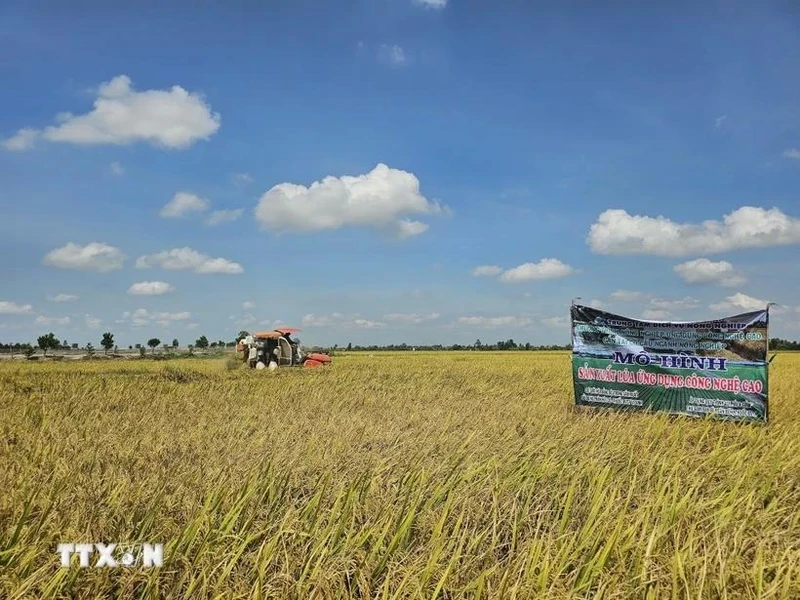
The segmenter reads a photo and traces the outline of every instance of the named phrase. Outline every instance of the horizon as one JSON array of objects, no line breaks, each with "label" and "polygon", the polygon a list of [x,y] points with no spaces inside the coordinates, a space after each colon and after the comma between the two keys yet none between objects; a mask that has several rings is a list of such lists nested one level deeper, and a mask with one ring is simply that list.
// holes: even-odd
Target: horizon
[{"label": "horizon", "polygon": [[569,341],[569,305],[573,299],[628,318],[682,321],[712,320],[763,308],[770,302],[770,338],[800,339],[800,104],[800,11],[780,2],[668,7],[633,5],[611,12],[586,2],[564,7],[533,7],[511,0],[489,6],[470,0],[390,0],[193,9],[190,20],[180,6],[160,7],[157,16],[91,2],[68,10],[54,2],[33,8],[18,0],[0,7],[0,77],[14,93],[0,96],[0,279],[0,342],[32,340],[45,333],[96,345],[107,330],[121,348],[160,338],[227,340],[240,331],[296,325],[305,345],[449,345],[512,339],[538,345],[563,345]]}]

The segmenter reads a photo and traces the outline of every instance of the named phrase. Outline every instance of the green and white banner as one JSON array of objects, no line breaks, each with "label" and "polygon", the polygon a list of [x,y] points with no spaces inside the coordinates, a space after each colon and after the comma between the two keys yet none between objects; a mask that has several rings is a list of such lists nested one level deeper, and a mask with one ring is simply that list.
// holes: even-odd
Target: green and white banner
[{"label": "green and white banner", "polygon": [[644,321],[617,315],[592,308],[573,304],[571,310],[573,380],[576,405],[663,412],[699,417],[708,415],[731,420],[763,422],[768,421],[768,309],[736,315],[711,321],[685,322]]}]

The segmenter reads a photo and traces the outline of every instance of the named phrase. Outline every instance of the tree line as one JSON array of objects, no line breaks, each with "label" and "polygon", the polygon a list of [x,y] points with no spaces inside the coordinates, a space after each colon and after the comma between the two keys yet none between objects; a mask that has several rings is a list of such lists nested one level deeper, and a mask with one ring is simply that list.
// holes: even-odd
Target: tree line
[{"label": "tree line", "polygon": [[[361,345],[348,343],[344,348],[336,344],[332,347],[312,347],[313,351],[450,351],[544,351],[571,350],[572,345],[536,345],[529,343],[517,343],[512,339],[502,340],[492,343],[485,343],[478,339],[472,344],[450,344],[410,345],[406,343],[379,345]],[[83,350],[92,355],[96,350],[90,342],[81,348],[77,343],[69,343],[67,339],[59,340],[52,331],[37,338],[37,344],[15,342],[11,343],[0,342],[0,351],[18,352],[31,355],[38,349],[42,350],[46,356],[48,351]],[[210,342],[206,336],[202,335],[192,344],[188,345],[188,351],[235,347],[237,341],[248,335],[246,331],[240,331],[234,341],[221,340]],[[180,345],[178,339],[173,339],[171,344],[163,343],[158,337],[152,337],[144,344],[139,343],[127,346],[129,350],[139,350],[143,355],[146,344],[153,353],[160,346],[166,351],[179,349]],[[774,351],[800,351],[800,342],[772,337],[769,341],[769,350]],[[112,332],[104,332],[99,342],[105,353],[118,350]]]},{"label": "tree line", "polygon": [[[46,357],[49,351],[84,350],[89,354],[94,354],[95,349],[91,341],[82,347],[77,343],[71,343],[66,339],[60,340],[52,331],[38,337],[35,345],[30,343],[13,342],[5,343],[0,341],[0,351],[20,352],[30,356],[38,349],[42,350]],[[221,340],[210,343],[206,336],[202,335],[194,343],[188,346],[189,350],[198,349],[233,347],[236,342],[228,342]],[[147,340],[146,345],[154,351],[160,346],[165,350],[174,350],[180,347],[178,339],[173,339],[171,344],[163,343],[156,336]],[[106,355],[112,348],[115,352],[119,349],[114,340],[114,334],[110,332],[104,332],[99,342]],[[144,344],[139,343],[127,346],[129,350],[144,350]]]},{"label": "tree line", "polygon": [[484,351],[506,351],[510,350],[533,351],[571,350],[572,345],[535,345],[528,342],[524,343],[517,343],[513,339],[503,340],[492,343],[484,343],[479,339],[472,344],[453,344],[449,345],[439,344],[424,345],[426,344],[410,345],[406,343],[381,345],[361,345],[349,343],[344,348],[334,344],[332,350],[357,351]]}]

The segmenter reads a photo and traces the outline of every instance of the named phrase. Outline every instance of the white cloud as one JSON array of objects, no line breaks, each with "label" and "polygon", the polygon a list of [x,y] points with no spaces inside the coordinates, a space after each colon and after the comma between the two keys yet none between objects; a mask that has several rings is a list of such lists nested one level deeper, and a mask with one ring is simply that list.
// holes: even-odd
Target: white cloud
[{"label": "white cloud", "polygon": [[400,66],[407,63],[408,59],[404,50],[400,45],[391,45],[381,44],[379,51],[379,57],[384,61],[394,66]]},{"label": "white cloud", "polygon": [[488,328],[509,327],[526,327],[533,323],[531,319],[526,317],[506,316],[491,317],[477,316],[466,316],[458,318],[458,324],[463,325],[484,327]]},{"label": "white cloud", "polygon": [[686,298],[675,300],[669,300],[657,298],[651,298],[650,305],[652,309],[671,310],[682,310],[695,308],[699,306],[699,301],[690,297],[684,297]]},{"label": "white cloud", "polygon": [[716,118],[715,121],[715,126],[718,130],[722,125],[723,123],[727,118],[726,114]]},{"label": "white cloud", "polygon": [[306,187],[302,185],[283,183],[273,187],[261,197],[255,211],[255,217],[262,229],[274,232],[294,231],[305,232],[332,230],[350,226],[372,227],[392,232],[401,237],[422,233],[421,223],[400,219],[409,214],[449,214],[449,209],[434,201],[430,201],[420,194],[419,180],[411,173],[389,167],[381,163],[368,173],[358,176],[327,177]]},{"label": "white cloud", "polygon": [[751,312],[766,309],[768,301],[755,298],[740,292],[727,297],[719,303],[711,304],[710,309],[716,311],[723,311],[742,310],[746,312]]},{"label": "white cloud", "polygon": [[160,312],[152,313],[142,308],[131,312],[124,312],[121,319],[116,323],[129,323],[137,327],[145,326],[154,323],[164,326],[168,326],[175,321],[182,321],[189,320],[192,316],[190,312],[186,311],[180,312]]},{"label": "white cloud", "polygon": [[125,257],[123,253],[117,248],[101,242],[93,242],[83,246],[71,242],[60,248],[55,249],[46,254],[43,260],[43,264],[57,268],[93,270],[101,272],[105,272],[122,268]]},{"label": "white cloud", "polygon": [[249,173],[243,172],[233,174],[231,178],[234,184],[238,186],[244,186],[248,184],[253,182],[253,177]]},{"label": "white cloud", "polygon": [[62,113],[55,117],[59,124],[39,130],[28,128],[20,129],[16,135],[3,143],[8,150],[23,150],[32,147],[36,138],[48,141],[87,145],[94,144],[106,144],[123,145],[139,142],[146,142],[159,147],[174,149],[186,149],[199,140],[207,140],[218,131],[221,121],[220,115],[212,112],[200,94],[190,92],[177,85],[168,90],[151,90],[136,92],[131,85],[131,79],[125,75],[120,75],[101,85],[92,111],[82,115]]},{"label": "white cloud", "polygon": [[250,301],[246,301],[242,303],[242,308],[246,310],[255,308],[256,304],[254,302]]},{"label": "white cloud", "polygon": [[642,314],[644,320],[668,320],[672,318],[672,315],[669,311],[656,309],[645,309]]},{"label": "white cloud", "polygon": [[413,4],[427,8],[440,10],[446,7],[448,0],[413,0]]},{"label": "white cloud", "polygon": [[90,314],[85,314],[85,324],[87,328],[94,330],[99,329],[103,322],[98,318],[94,317]]},{"label": "white cloud", "polygon": [[187,247],[173,249],[156,254],[139,257],[136,262],[136,268],[160,267],[169,270],[190,270],[200,274],[239,274],[244,271],[240,264],[221,258],[213,258]]},{"label": "white cloud", "polygon": [[70,324],[70,317],[48,317],[40,315],[36,317],[35,322],[36,325],[58,325],[65,326]]},{"label": "white cloud", "polygon": [[77,295],[60,293],[53,297],[48,298],[54,302],[69,302],[78,300],[79,298]]},{"label": "white cloud", "polygon": [[640,300],[646,296],[641,292],[637,291],[633,291],[620,289],[615,291],[610,294],[611,298],[622,301],[627,302],[632,302]]},{"label": "white cloud", "polygon": [[600,254],[646,254],[662,256],[679,256],[704,253],[709,254],[741,249],[800,243],[800,220],[786,215],[777,208],[767,210],[759,207],[744,206],[723,217],[722,221],[707,220],[700,224],[678,223],[664,217],[632,216],[624,210],[614,209],[604,211],[591,227],[587,242],[594,252]]},{"label": "white cloud", "polygon": [[743,276],[736,272],[732,264],[726,261],[713,262],[705,258],[698,259],[686,262],[677,265],[672,269],[686,282],[692,284],[714,283],[729,287],[733,287],[741,285],[747,281]]},{"label": "white cloud", "polygon": [[160,281],[144,281],[135,283],[129,288],[127,293],[131,295],[142,295],[149,296],[162,295],[174,291],[174,287],[168,283]]},{"label": "white cloud", "polygon": [[503,272],[503,268],[499,266],[491,265],[482,265],[474,268],[471,272],[471,276],[494,276],[498,275]]},{"label": "white cloud", "polygon": [[200,324],[196,323],[188,323],[186,326],[186,328],[190,330],[194,330],[198,328]]},{"label": "white cloud", "polygon": [[205,223],[212,226],[225,222],[235,221],[243,215],[245,209],[224,210],[220,210],[214,211],[206,218]]},{"label": "white cloud", "polygon": [[353,315],[346,315],[339,313],[333,313],[329,315],[323,315],[307,314],[302,317],[302,324],[307,327],[329,327],[370,329],[384,327],[385,323],[366,319],[357,314]]},{"label": "white cloud", "polygon": [[241,326],[245,326],[257,323],[257,318],[251,314],[248,313],[240,317],[232,316],[229,318],[234,321],[234,323]]},{"label": "white cloud", "polygon": [[440,313],[420,314],[391,313],[383,315],[383,320],[388,322],[408,324],[419,324],[424,322],[436,320],[440,317]]},{"label": "white cloud", "polygon": [[784,151],[783,156],[786,158],[800,160],[800,150],[799,150],[795,148],[791,148],[793,149],[788,149]]},{"label": "white cloud", "polygon": [[122,176],[125,172],[124,169],[120,163],[116,161],[115,161],[110,164],[110,169],[113,174],[118,176]]},{"label": "white cloud", "polygon": [[400,239],[404,239],[424,233],[429,228],[428,224],[418,221],[404,219],[397,222],[397,237]]},{"label": "white cloud", "polygon": [[536,263],[529,262],[507,270],[500,275],[499,280],[503,282],[510,283],[561,278],[568,276],[576,272],[574,268],[556,259],[550,258],[545,258]]},{"label": "white cloud", "polygon": [[557,316],[553,317],[542,319],[542,323],[548,326],[553,327],[560,328],[569,327],[571,324],[569,318],[564,316]]},{"label": "white cloud", "polygon": [[352,326],[358,328],[367,328],[365,329],[378,328],[383,327],[385,324],[381,322],[367,320],[362,318],[357,318],[352,321]]},{"label": "white cloud", "polygon": [[589,306],[596,309],[600,310],[604,308],[605,304],[601,301],[596,299],[594,299],[589,302]]},{"label": "white cloud", "polygon": [[35,144],[36,139],[38,135],[38,131],[30,128],[22,128],[13,136],[7,139],[2,142],[4,148],[11,151],[22,151],[32,148]]},{"label": "white cloud", "polygon": [[31,312],[33,307],[29,304],[20,305],[14,302],[8,301],[0,301],[0,314],[27,314]]},{"label": "white cloud", "polygon": [[177,218],[182,217],[191,212],[201,212],[206,210],[210,205],[209,201],[194,194],[186,192],[177,192],[173,197],[161,210],[159,214],[165,218]]}]

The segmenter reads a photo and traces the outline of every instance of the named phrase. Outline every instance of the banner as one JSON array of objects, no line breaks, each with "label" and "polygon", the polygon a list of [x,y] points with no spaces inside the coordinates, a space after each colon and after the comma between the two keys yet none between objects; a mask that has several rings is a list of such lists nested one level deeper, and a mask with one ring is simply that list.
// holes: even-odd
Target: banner
[{"label": "banner", "polygon": [[768,422],[768,309],[731,316],[711,321],[685,322],[644,321],[621,316],[588,307],[572,304],[571,311],[573,381],[576,405],[663,412],[699,417],[708,415],[738,421]]}]

